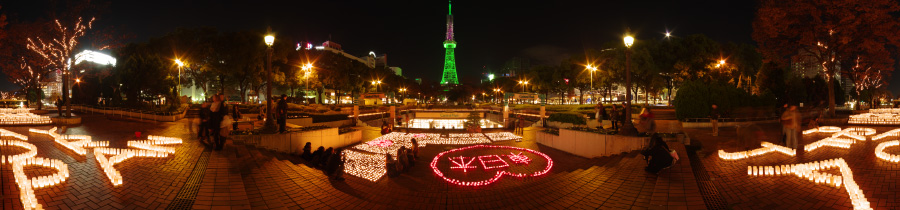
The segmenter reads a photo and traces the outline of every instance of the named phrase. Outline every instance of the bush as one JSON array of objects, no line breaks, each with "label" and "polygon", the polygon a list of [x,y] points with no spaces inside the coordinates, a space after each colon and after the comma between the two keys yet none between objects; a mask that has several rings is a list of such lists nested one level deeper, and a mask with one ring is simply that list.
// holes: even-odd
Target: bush
[{"label": "bush", "polygon": [[564,123],[571,123],[577,125],[582,125],[586,124],[586,122],[582,115],[577,113],[554,113],[549,115],[548,121],[552,121]]},{"label": "bush", "polygon": [[676,116],[679,120],[683,120],[687,118],[704,118],[708,117],[712,104],[717,104],[720,114],[725,114],[742,107],[750,107],[773,106],[775,101],[771,94],[764,94],[761,96],[753,95],[731,85],[726,84],[708,83],[700,81],[687,81],[679,89],[673,102],[676,112]]}]

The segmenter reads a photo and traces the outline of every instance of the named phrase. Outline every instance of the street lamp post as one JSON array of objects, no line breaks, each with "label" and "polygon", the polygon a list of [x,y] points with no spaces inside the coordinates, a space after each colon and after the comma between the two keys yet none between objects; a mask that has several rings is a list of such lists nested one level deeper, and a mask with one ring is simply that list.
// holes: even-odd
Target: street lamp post
[{"label": "street lamp post", "polygon": [[303,93],[304,101],[308,103],[306,99],[307,94],[309,87],[309,85],[308,80],[311,74],[311,71],[313,67],[311,63],[307,63],[301,67],[304,72],[304,77],[305,81],[304,82],[306,86]]},{"label": "street lamp post", "polygon": [[178,84],[176,90],[176,98],[180,98],[181,82],[181,74],[184,64],[180,59],[175,59],[175,61],[178,66]]},{"label": "street lamp post", "polygon": [[373,84],[376,88],[376,92],[380,91],[378,89],[378,87],[382,82],[379,80],[375,81],[372,81],[372,86]]},{"label": "street lamp post", "polygon": [[626,85],[625,83],[626,89],[625,114],[625,119],[619,133],[623,135],[634,135],[638,133],[636,129],[631,121],[631,83],[630,60],[630,48],[633,44],[634,38],[629,35],[624,38],[624,42],[626,47]]},{"label": "street lamp post", "polygon": [[[266,55],[266,101],[267,99],[266,108],[266,120],[265,124],[266,130],[273,131],[275,130],[274,113],[272,109],[271,90],[272,73],[271,72],[271,59],[273,51],[272,46],[274,42],[275,37],[272,35],[267,35],[264,39],[266,46],[267,44]],[[267,33],[271,34],[271,28],[269,28]]]},{"label": "street lamp post", "polygon": [[522,84],[523,88],[523,92],[526,92],[526,87],[528,83],[528,81],[519,81],[519,84]]}]

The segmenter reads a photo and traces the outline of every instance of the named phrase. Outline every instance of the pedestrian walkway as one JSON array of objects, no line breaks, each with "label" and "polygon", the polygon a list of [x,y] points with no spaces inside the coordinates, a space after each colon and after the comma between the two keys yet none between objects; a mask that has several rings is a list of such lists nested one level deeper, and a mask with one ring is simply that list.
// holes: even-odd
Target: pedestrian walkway
[{"label": "pedestrian walkway", "polygon": [[[463,187],[450,184],[434,174],[428,163],[436,154],[454,148],[464,147],[469,145],[431,145],[421,148],[420,158],[409,171],[393,177],[386,176],[374,182],[349,175],[342,181],[331,180],[320,170],[298,157],[276,153],[246,145],[236,145],[230,142],[223,151],[208,150],[193,137],[197,134],[191,131],[195,123],[187,119],[169,123],[153,123],[109,120],[102,116],[85,115],[83,126],[61,129],[63,133],[91,135],[96,140],[110,141],[110,147],[125,148],[125,141],[136,139],[133,132],[140,131],[144,135],[162,135],[186,139],[173,156],[164,158],[132,158],[115,166],[122,174],[125,183],[116,187],[110,184],[91,155],[79,156],[43,137],[31,134],[29,141],[38,147],[38,156],[62,160],[70,165],[71,177],[61,184],[35,190],[39,201],[47,209],[340,209],[610,209],[707,209],[702,199],[684,146],[676,142],[668,142],[682,156],[677,164],[657,175],[644,172],[645,161],[639,153],[633,152],[608,157],[586,159],[534,143],[534,132],[539,132],[537,128],[527,128],[522,142],[502,141],[491,144],[532,149],[545,154],[554,160],[553,168],[547,174],[531,178],[506,177],[490,185],[478,187]],[[2,165],[3,209],[22,209],[19,194],[8,165]],[[38,168],[28,171],[28,176],[46,175],[52,172]],[[22,152],[13,147],[0,147],[4,155]],[[19,133],[28,134],[26,127],[8,128]],[[50,129],[46,126],[37,129]]]}]

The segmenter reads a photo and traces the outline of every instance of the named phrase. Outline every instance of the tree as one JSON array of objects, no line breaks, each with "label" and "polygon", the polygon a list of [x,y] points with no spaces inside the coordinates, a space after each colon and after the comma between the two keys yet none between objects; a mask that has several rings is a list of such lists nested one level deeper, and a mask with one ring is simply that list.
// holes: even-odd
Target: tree
[{"label": "tree", "polygon": [[[857,54],[867,54],[880,46],[890,45],[896,47],[900,39],[897,20],[890,14],[900,10],[900,5],[894,0],[867,0],[863,2],[852,0],[820,1],[796,1],[762,0],[753,24],[753,38],[760,46],[760,50],[766,59],[783,64],[788,64],[792,61],[805,63],[820,68],[829,86],[828,103],[830,116],[834,116],[835,98],[832,85],[839,63],[852,62]],[[888,67],[880,70],[889,71],[893,68]]]},{"label": "tree", "polygon": [[23,89],[26,95],[32,97],[27,97],[29,103],[37,103],[38,109],[42,108],[43,103],[40,103],[42,94],[35,93],[40,91],[42,81],[47,82],[53,69],[47,67],[48,62],[26,46],[21,44],[27,42],[28,37],[35,34],[39,34],[44,30],[40,30],[41,26],[39,23],[17,23],[8,26],[9,31],[4,39],[0,40],[0,45],[6,50],[0,50],[0,67],[7,76],[10,81]]},{"label": "tree", "polygon": [[[92,18],[86,22],[80,17],[70,26],[64,26],[59,19],[55,20],[55,26],[49,36],[45,38],[37,37],[27,39],[27,48],[35,52],[47,62],[47,67],[56,70],[63,71],[63,96],[66,107],[65,117],[71,117],[71,102],[68,98],[68,89],[67,80],[71,73],[72,63],[68,61],[79,60],[75,56],[75,51],[79,45],[79,39],[83,37],[86,31],[90,29],[95,18]],[[108,48],[104,46],[96,50],[103,50]]]}]

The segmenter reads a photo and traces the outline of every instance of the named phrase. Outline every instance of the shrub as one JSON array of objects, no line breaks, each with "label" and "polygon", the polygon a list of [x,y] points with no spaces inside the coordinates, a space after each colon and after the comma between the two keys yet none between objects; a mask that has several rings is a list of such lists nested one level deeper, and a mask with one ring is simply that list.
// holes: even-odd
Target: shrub
[{"label": "shrub", "polygon": [[571,123],[577,125],[583,125],[587,123],[580,113],[554,113],[549,115],[548,121],[552,121],[564,123]]},{"label": "shrub", "polygon": [[708,83],[700,81],[687,81],[679,89],[673,102],[676,112],[676,116],[679,120],[683,120],[687,118],[704,118],[708,117],[712,104],[717,104],[720,114],[727,113],[742,107],[749,107],[772,106],[775,102],[770,94],[765,94],[761,96],[753,95],[733,86],[728,84]]}]

